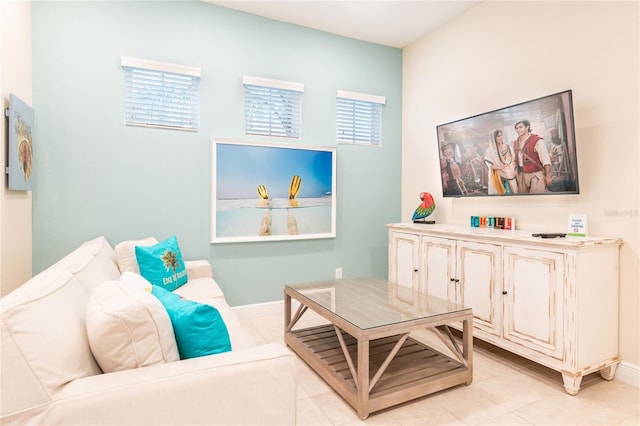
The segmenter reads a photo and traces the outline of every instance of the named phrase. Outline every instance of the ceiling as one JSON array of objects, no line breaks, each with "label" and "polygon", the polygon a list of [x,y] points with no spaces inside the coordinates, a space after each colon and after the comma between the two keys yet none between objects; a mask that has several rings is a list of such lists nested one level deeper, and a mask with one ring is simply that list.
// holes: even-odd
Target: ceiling
[{"label": "ceiling", "polygon": [[480,1],[444,0],[425,0],[415,1],[393,0],[350,0],[346,1],[328,0],[323,1],[303,0],[271,1],[267,0],[255,1],[233,0],[202,0],[213,4],[284,22],[291,23],[347,37],[397,48],[403,48],[431,32],[478,3]]}]

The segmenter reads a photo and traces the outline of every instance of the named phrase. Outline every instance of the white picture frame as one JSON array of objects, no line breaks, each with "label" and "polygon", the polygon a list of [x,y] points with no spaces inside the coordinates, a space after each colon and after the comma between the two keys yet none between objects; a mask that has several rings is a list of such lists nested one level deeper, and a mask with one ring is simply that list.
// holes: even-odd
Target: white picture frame
[{"label": "white picture frame", "polygon": [[336,148],[274,142],[226,140],[211,138],[211,243],[255,242],[336,238]]}]

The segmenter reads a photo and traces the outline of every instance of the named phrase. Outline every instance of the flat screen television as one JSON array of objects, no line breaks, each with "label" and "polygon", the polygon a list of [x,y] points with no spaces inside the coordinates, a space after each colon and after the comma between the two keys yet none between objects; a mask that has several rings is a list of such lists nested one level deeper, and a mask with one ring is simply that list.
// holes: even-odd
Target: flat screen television
[{"label": "flat screen television", "polygon": [[572,91],[567,90],[437,126],[437,136],[443,197],[510,196],[552,194],[579,194],[579,188],[574,122],[573,118]]}]

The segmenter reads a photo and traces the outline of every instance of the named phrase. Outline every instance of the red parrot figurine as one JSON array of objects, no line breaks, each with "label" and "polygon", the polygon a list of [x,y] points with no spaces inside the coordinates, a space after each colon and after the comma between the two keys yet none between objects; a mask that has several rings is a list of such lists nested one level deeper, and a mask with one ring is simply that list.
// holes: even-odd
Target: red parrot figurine
[{"label": "red parrot figurine", "polygon": [[432,214],[435,209],[435,203],[433,198],[431,194],[426,192],[421,192],[420,197],[422,203],[418,206],[413,214],[412,219],[413,223],[423,223],[434,224],[435,222],[434,220],[430,221],[426,221],[425,218]]}]

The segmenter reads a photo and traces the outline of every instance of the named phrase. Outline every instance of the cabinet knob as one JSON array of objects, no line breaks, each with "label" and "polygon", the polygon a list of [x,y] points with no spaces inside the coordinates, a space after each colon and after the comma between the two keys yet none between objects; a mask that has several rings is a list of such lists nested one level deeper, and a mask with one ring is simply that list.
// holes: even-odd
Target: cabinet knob
[{"label": "cabinet knob", "polygon": [[457,283],[461,281],[458,279],[453,280]]},{"label": "cabinet knob", "polygon": [[417,272],[418,272],[418,269],[415,269],[412,271]]},{"label": "cabinet knob", "polygon": [[453,282],[455,281],[455,278],[450,278],[450,281]]},{"label": "cabinet knob", "polygon": [[507,291],[502,291],[503,296],[504,295],[507,295],[508,294]]}]

